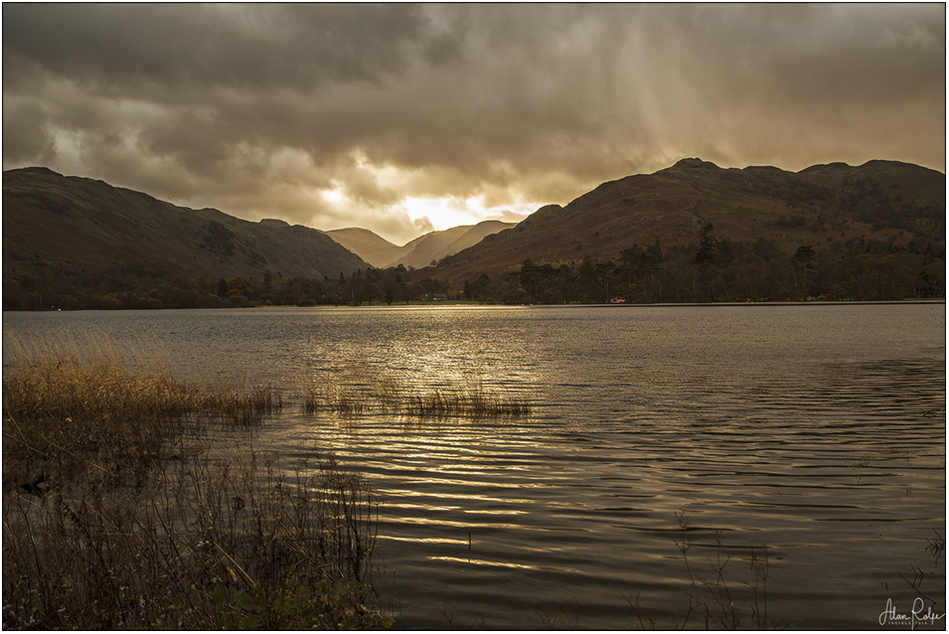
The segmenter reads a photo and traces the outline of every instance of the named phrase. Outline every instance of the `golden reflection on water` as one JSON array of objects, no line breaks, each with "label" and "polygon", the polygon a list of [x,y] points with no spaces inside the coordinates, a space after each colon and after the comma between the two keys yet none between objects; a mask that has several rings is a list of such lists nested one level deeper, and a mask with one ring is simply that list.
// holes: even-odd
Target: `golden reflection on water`
[{"label": "golden reflection on water", "polygon": [[421,509],[429,511],[451,511],[458,510],[462,507],[458,505],[445,506],[426,504],[420,504],[404,502],[387,502],[386,507],[388,509]]},{"label": "golden reflection on water", "polygon": [[549,486],[549,482],[506,482],[495,480],[486,480],[482,481],[431,477],[417,477],[409,476],[403,479],[409,482],[413,482],[419,484],[433,484],[454,486],[475,487],[481,486],[489,488],[515,489],[536,488]]},{"label": "golden reflection on water", "polygon": [[[422,526],[429,525],[434,526],[470,529],[474,526],[471,522],[459,520],[454,520],[441,517],[434,517],[403,515],[399,515],[398,519],[400,523]],[[479,521],[476,525],[478,529],[499,529],[520,531],[525,530],[531,531],[544,530],[548,530],[542,527],[531,526],[520,524],[496,522],[489,522]],[[380,512],[380,519],[385,520],[394,518]],[[552,528],[549,530],[561,530],[556,528]]]},{"label": "golden reflection on water", "polygon": [[[464,499],[474,502],[491,502],[509,504],[515,505],[520,504],[532,504],[534,500],[526,498],[505,498],[490,496],[473,492],[468,492],[464,495]],[[376,487],[375,489],[378,494],[391,497],[420,496],[419,492],[414,489],[398,489],[382,487]],[[447,492],[431,491],[424,494],[425,498],[440,498],[457,499],[458,494],[455,492]]]},{"label": "golden reflection on water", "polygon": [[378,537],[385,540],[416,543],[423,544],[447,544],[464,545],[469,543],[467,540],[447,538],[428,538],[400,536],[380,534]]},{"label": "golden reflection on water", "polygon": [[480,559],[471,559],[447,556],[430,556],[425,559],[432,561],[440,561],[498,568],[503,568],[525,570],[579,573],[579,570],[565,568],[536,565],[523,564],[499,561],[491,561]]}]

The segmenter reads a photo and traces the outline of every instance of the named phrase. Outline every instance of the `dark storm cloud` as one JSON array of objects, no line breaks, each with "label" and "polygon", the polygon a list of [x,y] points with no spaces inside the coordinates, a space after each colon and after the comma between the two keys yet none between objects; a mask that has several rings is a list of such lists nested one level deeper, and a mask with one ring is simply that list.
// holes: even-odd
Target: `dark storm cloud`
[{"label": "dark storm cloud", "polygon": [[[4,7],[4,36],[5,74],[26,60],[55,75],[117,87],[120,93],[134,92],[160,99],[161,90],[153,91],[148,88],[199,86],[210,89],[265,90],[291,86],[296,90],[313,91],[328,82],[375,82],[405,70],[410,54],[427,45],[420,8],[391,5],[236,5],[177,5],[170,4],[13,4]],[[430,44],[441,44],[435,37]]]},{"label": "dark storm cloud", "polygon": [[605,180],[664,167],[684,156],[698,156],[724,165],[775,164],[790,170],[836,159],[856,163],[877,157],[905,160],[944,170],[945,12],[944,4],[646,5],[379,5],[3,4],[4,168],[41,163],[62,171],[93,176],[194,206],[211,205],[248,218],[279,217],[324,228],[358,224],[407,239],[426,223],[399,206],[406,197],[479,197],[492,207],[522,201],[562,203]]}]

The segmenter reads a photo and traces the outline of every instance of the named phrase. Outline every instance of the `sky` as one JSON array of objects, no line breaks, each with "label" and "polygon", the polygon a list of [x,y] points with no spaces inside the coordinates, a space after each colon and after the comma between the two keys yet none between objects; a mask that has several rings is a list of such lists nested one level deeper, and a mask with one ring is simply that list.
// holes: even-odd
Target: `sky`
[{"label": "sky", "polygon": [[244,219],[276,218],[324,230],[362,226],[399,245],[428,231],[493,219],[517,221],[549,202],[564,205],[605,181],[666,168],[682,158],[698,157],[728,168],[767,164],[794,171],[838,160],[855,166],[872,159],[904,160],[945,172],[946,45],[944,4],[377,4],[3,4],[3,169],[42,165],[64,174],[95,178],[191,208],[212,207]]}]

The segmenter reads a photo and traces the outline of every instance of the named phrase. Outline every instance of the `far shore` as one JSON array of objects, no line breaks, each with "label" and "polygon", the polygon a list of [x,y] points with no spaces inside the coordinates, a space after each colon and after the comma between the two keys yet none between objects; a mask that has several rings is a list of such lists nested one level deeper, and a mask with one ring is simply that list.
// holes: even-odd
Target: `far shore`
[{"label": "far shore", "polygon": [[208,311],[244,309],[279,308],[319,309],[324,310],[351,308],[397,308],[468,307],[490,308],[505,307],[528,307],[547,308],[570,307],[623,308],[636,307],[645,308],[697,307],[772,306],[829,306],[852,305],[897,305],[920,304],[945,305],[945,298],[911,298],[895,300],[831,300],[779,301],[711,302],[700,303],[690,302],[644,303],[575,303],[553,304],[520,304],[488,303],[464,300],[438,300],[388,303],[378,302],[355,304],[318,304],[306,306],[294,305],[261,304],[212,308],[170,308],[105,310],[99,309],[88,309],[66,310],[54,308],[43,311],[17,311],[3,310],[3,314],[12,313],[85,312],[117,313],[122,312],[154,312],[192,310]]}]

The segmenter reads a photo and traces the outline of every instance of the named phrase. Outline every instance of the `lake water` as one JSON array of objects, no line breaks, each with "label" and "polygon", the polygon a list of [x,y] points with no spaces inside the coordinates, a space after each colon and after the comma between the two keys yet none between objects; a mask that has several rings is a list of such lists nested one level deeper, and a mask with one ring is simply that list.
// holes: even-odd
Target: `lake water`
[{"label": "lake water", "polygon": [[[768,624],[794,628],[878,628],[889,599],[896,614],[908,614],[919,594],[936,601],[933,614],[945,614],[945,455],[945,304],[534,307],[403,307],[44,313],[3,313],[4,335],[99,331],[118,339],[156,341],[183,375],[232,376],[287,389],[286,409],[260,432],[259,441],[291,460],[329,452],[366,477],[381,504],[375,585],[399,629],[489,628],[512,629],[610,629],[681,625],[691,604],[721,607],[714,593],[727,587],[745,625],[753,626],[754,584],[762,617],[766,598]],[[291,399],[295,390],[314,376],[391,376],[420,389],[441,385],[480,384],[487,392],[531,402],[529,416],[495,419],[452,418],[423,420],[392,415],[305,415]],[[705,627],[703,608],[695,607],[686,626]]]}]

